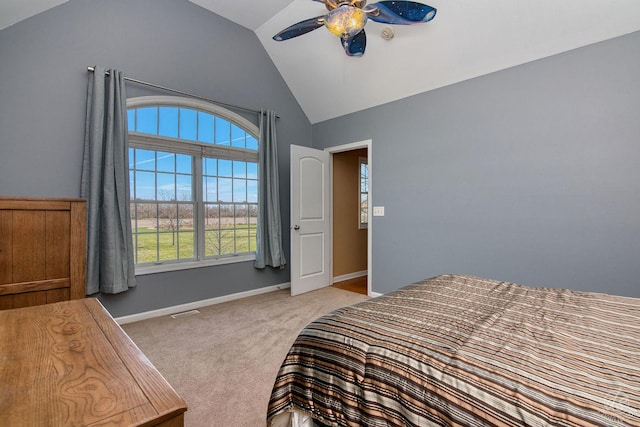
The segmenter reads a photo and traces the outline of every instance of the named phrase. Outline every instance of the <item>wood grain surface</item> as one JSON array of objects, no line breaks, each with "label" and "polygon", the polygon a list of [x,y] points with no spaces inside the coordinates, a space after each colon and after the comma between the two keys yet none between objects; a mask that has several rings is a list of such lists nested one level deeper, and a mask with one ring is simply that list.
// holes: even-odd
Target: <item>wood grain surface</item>
[{"label": "wood grain surface", "polygon": [[56,199],[14,198],[0,197],[0,310],[24,307],[73,299],[84,298],[86,290],[86,201],[82,199]]},{"label": "wood grain surface", "polygon": [[0,412],[4,426],[129,426],[182,425],[186,404],[114,321],[97,299],[89,298],[18,309],[0,311]]}]

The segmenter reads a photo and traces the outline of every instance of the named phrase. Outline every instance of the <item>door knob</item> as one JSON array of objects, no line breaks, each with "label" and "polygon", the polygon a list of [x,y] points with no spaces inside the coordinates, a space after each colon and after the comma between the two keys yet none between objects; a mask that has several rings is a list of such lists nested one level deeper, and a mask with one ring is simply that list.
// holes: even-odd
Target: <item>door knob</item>
[{"label": "door knob", "polygon": [[295,230],[299,230],[300,228],[300,226],[296,224],[296,225],[293,226],[294,231]]}]

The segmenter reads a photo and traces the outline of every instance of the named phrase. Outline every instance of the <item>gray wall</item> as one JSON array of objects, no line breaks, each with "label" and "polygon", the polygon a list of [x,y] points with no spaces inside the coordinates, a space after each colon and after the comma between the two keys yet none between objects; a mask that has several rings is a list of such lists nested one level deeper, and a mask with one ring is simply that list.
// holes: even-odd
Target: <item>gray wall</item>
[{"label": "gray wall", "polygon": [[385,217],[373,217],[373,290],[387,292],[404,284],[444,273],[470,274],[536,286],[564,287],[640,297],[640,32],[632,34],[314,125],[312,134],[315,149],[372,138],[372,203],[385,208]]},{"label": "gray wall", "polygon": [[[311,145],[311,126],[254,33],[184,0],[126,0],[92,1],[73,0],[0,31],[0,195],[43,197],[79,197],[86,98],[87,66],[95,64],[119,69],[132,77],[252,109],[271,108],[282,116],[278,123],[282,215],[284,230],[289,227],[289,144]],[[289,271],[258,271],[249,263],[229,265],[138,277],[138,287],[124,294],[100,297],[114,317],[289,282]],[[128,84],[128,96],[154,94],[134,84]],[[289,259],[289,241],[285,239],[286,254]],[[255,123],[256,116],[243,114]]]}]

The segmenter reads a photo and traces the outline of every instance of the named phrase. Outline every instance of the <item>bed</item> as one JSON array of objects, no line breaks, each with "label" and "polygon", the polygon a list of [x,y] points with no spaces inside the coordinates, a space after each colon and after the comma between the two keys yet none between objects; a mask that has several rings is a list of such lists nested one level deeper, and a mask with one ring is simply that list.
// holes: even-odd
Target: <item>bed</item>
[{"label": "bed", "polygon": [[359,426],[640,426],[640,299],[554,288],[537,288],[468,276],[443,275],[410,285],[389,294],[337,310],[314,321],[300,333],[285,358],[277,375],[268,406],[267,423],[271,427]]}]

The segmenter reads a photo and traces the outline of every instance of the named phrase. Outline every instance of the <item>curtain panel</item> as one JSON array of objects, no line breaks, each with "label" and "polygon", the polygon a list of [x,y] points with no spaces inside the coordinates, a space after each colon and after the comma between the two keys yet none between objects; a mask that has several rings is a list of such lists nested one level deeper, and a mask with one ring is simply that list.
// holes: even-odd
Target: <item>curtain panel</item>
[{"label": "curtain panel", "polygon": [[259,172],[260,176],[259,183],[258,206],[259,212],[258,216],[256,258],[254,264],[256,268],[262,269],[268,266],[284,268],[286,261],[282,244],[282,231],[279,192],[277,143],[276,128],[276,113],[269,110],[263,110],[260,115],[259,122],[260,137]]},{"label": "curtain panel", "polygon": [[125,291],[136,285],[133,257],[133,250],[129,204],[128,165],[128,137],[125,82],[123,73],[114,69],[108,70],[102,67],[95,67],[94,73],[90,73],[87,94],[87,107],[81,187],[81,196],[87,200],[87,296],[98,292],[114,294]]}]

